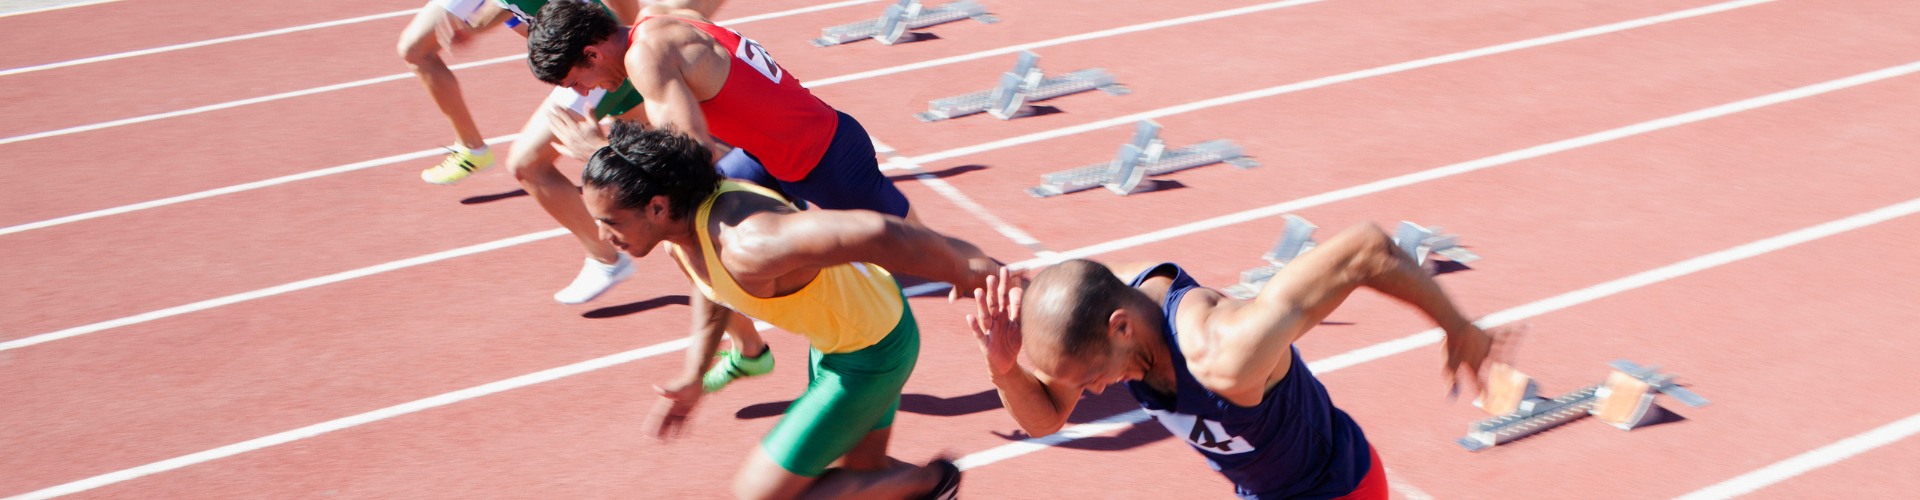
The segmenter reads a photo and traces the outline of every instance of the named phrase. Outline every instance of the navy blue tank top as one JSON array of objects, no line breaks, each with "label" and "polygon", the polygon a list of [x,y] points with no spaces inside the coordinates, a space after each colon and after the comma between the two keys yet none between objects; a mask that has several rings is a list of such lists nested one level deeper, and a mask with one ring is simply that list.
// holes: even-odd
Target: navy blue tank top
[{"label": "navy blue tank top", "polygon": [[1164,339],[1170,350],[1177,386],[1174,395],[1160,394],[1143,381],[1127,381],[1128,389],[1142,407],[1176,436],[1185,440],[1208,459],[1211,466],[1235,484],[1238,496],[1253,499],[1302,498],[1334,498],[1351,493],[1370,470],[1371,451],[1360,428],[1346,413],[1334,407],[1323,385],[1312,376],[1294,347],[1288,374],[1265,394],[1259,406],[1239,407],[1205,388],[1189,371],[1178,340],[1176,312],[1185,294],[1201,285],[1176,265],[1163,262],[1133,278],[1131,285],[1137,287],[1151,276],[1171,269],[1174,281],[1161,305],[1166,319]]}]

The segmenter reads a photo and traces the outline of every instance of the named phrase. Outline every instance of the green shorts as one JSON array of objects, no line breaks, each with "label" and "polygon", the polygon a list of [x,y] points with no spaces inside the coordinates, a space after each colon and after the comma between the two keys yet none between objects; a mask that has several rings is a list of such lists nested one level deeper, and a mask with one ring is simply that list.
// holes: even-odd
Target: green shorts
[{"label": "green shorts", "polygon": [[898,324],[878,343],[854,352],[826,354],[810,349],[809,383],[806,391],[792,403],[785,414],[760,445],[785,470],[804,477],[819,477],[832,462],[848,453],[871,432],[890,427],[899,406],[902,390],[916,363],[920,347],[919,331],[910,307],[905,305],[903,296],[903,312]]}]

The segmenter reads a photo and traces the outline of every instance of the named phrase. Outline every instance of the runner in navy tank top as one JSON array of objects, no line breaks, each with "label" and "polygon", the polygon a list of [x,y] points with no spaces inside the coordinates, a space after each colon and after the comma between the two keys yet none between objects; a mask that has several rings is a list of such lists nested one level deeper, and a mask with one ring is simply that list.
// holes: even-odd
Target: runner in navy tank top
[{"label": "runner in navy tank top", "polygon": [[1369,472],[1371,454],[1363,433],[1348,415],[1334,406],[1323,385],[1308,372],[1295,347],[1287,374],[1266,393],[1259,404],[1249,407],[1238,406],[1208,389],[1190,374],[1179,346],[1179,329],[1174,319],[1184,296],[1201,285],[1175,264],[1165,263],[1153,266],[1134,277],[1130,286],[1137,288],[1151,276],[1170,276],[1172,281],[1160,306],[1166,318],[1161,338],[1169,348],[1175,381],[1174,392],[1167,393],[1143,381],[1126,381],[1127,388],[1145,411],[1207,458],[1211,466],[1236,484],[1236,493],[1247,498],[1334,498],[1354,491]]},{"label": "runner in navy tank top", "polygon": [[[1004,406],[1025,431],[1038,437],[1061,430],[1083,391],[1098,393],[1122,381],[1140,404],[1178,438],[1184,439],[1235,485],[1236,493],[1246,498],[1388,498],[1383,465],[1356,423],[1333,405],[1325,389],[1307,369],[1293,343],[1330,314],[1356,287],[1370,287],[1416,307],[1443,328],[1449,380],[1466,377],[1476,392],[1482,388],[1482,369],[1502,332],[1483,332],[1459,311],[1427,271],[1401,252],[1376,225],[1351,227],[1283,268],[1252,301],[1236,301],[1201,286],[1175,264],[1135,265],[1111,269],[1090,260],[1071,260],[1041,271],[1025,289],[1005,273],[976,292],[976,312],[968,316]],[[1015,361],[1026,350],[1027,366]]]}]

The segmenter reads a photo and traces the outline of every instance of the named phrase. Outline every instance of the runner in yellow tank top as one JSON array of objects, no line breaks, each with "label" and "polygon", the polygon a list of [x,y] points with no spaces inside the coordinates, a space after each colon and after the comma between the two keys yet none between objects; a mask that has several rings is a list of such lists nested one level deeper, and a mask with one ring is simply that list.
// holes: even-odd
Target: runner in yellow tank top
[{"label": "runner in yellow tank top", "polygon": [[[643,257],[664,241],[696,287],[691,296],[694,330],[685,375],[658,388],[664,398],[648,422],[661,439],[676,435],[703,394],[700,380],[734,311],[745,313],[806,337],[812,346],[809,385],[734,477],[733,492],[743,498],[844,497],[881,498],[950,497],[957,491],[960,473],[949,461],[937,460],[922,468],[904,464],[885,456],[893,416],[919,350],[919,334],[911,309],[888,269],[954,283],[958,290],[975,290],[1001,267],[972,245],[892,216],[870,211],[796,210],[777,195],[756,186],[722,180],[711,167],[711,152],[696,140],[681,133],[620,123],[610,133],[611,145],[593,154],[582,175],[586,205],[600,228],[601,237],[632,256]],[[824,474],[837,459],[841,466],[832,474]]]}]

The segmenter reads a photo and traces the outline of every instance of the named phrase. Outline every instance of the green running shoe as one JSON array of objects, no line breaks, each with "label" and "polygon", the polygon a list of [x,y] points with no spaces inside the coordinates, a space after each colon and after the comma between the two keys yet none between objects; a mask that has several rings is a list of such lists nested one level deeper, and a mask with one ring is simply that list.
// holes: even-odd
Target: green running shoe
[{"label": "green running shoe", "polygon": [[763,352],[754,358],[747,358],[739,350],[731,349],[721,352],[715,365],[703,375],[703,388],[705,392],[710,393],[718,391],[736,379],[766,374],[772,371],[775,365],[770,347],[763,346]]}]

